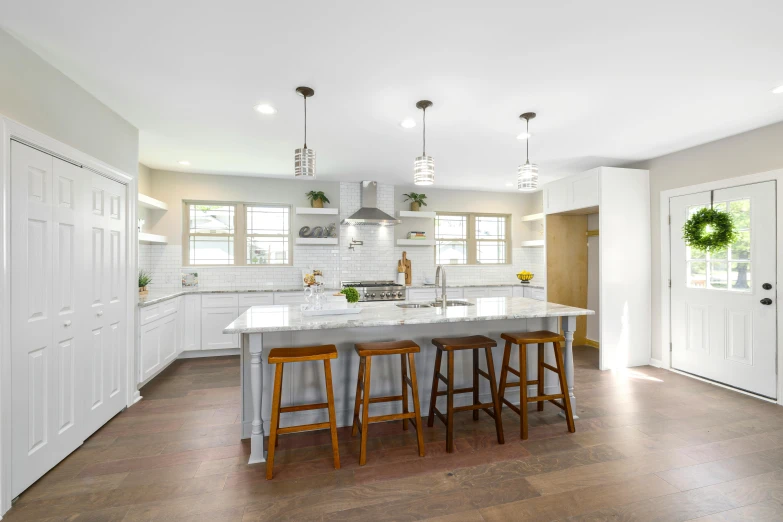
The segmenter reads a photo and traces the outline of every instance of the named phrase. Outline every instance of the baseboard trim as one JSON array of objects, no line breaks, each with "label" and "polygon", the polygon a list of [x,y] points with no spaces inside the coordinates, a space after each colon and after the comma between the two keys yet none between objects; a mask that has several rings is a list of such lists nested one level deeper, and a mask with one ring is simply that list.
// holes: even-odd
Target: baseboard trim
[{"label": "baseboard trim", "polygon": [[176,358],[178,359],[202,358],[240,355],[240,348],[234,348],[233,349],[203,350],[184,351]]},{"label": "baseboard trim", "polygon": [[600,343],[597,341],[589,339],[586,338],[584,342],[585,345],[593,348],[600,349]]},{"label": "baseboard trim", "polygon": [[649,365],[658,368],[663,368],[663,362],[660,360],[652,358],[650,358]]}]

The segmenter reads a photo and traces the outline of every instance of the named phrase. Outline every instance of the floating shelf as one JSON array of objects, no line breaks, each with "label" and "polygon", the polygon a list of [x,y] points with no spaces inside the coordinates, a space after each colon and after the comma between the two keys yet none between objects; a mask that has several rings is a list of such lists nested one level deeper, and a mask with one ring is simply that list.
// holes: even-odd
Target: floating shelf
[{"label": "floating shelf", "polygon": [[435,246],[435,240],[425,239],[397,239],[396,246]]},{"label": "floating shelf", "polygon": [[167,244],[167,238],[166,236],[140,232],[138,235],[138,239],[139,243],[148,244]]},{"label": "floating shelf", "polygon": [[545,241],[543,240],[530,240],[526,241],[522,241],[521,244],[522,247],[541,247],[545,246]]},{"label": "floating shelf", "polygon": [[436,212],[432,211],[409,211],[399,210],[398,213],[398,217],[403,218],[423,218],[434,219],[436,216]]},{"label": "floating shelf", "polygon": [[145,208],[156,210],[167,211],[168,207],[166,203],[145,195],[140,193],[138,195],[138,204]]},{"label": "floating shelf", "polygon": [[340,242],[338,238],[295,238],[295,244],[306,245],[336,245]]},{"label": "floating shelf", "polygon": [[300,207],[296,207],[295,214],[300,215],[337,215],[339,212],[339,208],[322,208]]},{"label": "floating shelf", "polygon": [[538,214],[534,214],[526,215],[522,216],[522,221],[524,222],[541,220],[545,218],[543,213],[536,213]]}]

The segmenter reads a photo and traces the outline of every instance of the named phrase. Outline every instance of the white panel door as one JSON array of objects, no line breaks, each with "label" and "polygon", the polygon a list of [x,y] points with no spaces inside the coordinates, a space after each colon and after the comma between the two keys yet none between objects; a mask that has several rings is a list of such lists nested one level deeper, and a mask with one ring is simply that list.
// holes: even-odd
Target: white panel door
[{"label": "white panel door", "polygon": [[77,297],[82,265],[81,249],[83,224],[81,213],[86,176],[82,169],[16,142],[11,142],[11,227],[12,369],[13,471],[12,494],[16,496],[81,444],[84,436],[83,415],[78,403],[82,393],[79,359],[82,354],[86,313]]},{"label": "white panel door", "polygon": [[86,400],[87,423],[88,433],[92,433],[119,412],[125,406],[125,398],[122,392],[125,388],[125,309],[127,305],[125,296],[126,268],[125,237],[126,210],[125,205],[125,186],[97,174],[91,174],[87,218],[86,264],[87,274],[84,281],[87,287],[84,294],[90,315],[88,323],[89,332],[88,353],[86,364],[86,377],[88,389]]},{"label": "white panel door", "polygon": [[729,210],[740,230],[740,238],[725,251],[708,254],[686,247],[682,238],[682,226],[694,210],[710,205],[710,193],[706,192],[670,198],[671,232],[671,309],[672,367],[686,372],[767,397],[776,398],[776,232],[775,181],[771,181],[714,191],[714,203],[717,209]]}]

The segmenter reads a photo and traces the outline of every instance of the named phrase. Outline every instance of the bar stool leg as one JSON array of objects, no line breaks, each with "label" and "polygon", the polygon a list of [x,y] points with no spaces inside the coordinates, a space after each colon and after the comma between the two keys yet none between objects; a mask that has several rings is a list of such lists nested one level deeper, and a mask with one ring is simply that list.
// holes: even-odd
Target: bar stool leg
[{"label": "bar stool leg", "polygon": [[352,437],[357,435],[358,429],[358,425],[362,395],[362,382],[364,377],[365,365],[365,357],[360,357],[360,364],[358,374],[356,390],[354,414],[353,418],[352,431],[351,433]]},{"label": "bar stool leg", "polygon": [[[408,404],[408,398],[406,378],[408,371],[407,373],[406,354],[400,354],[401,362],[401,385],[402,407],[402,413],[409,413]],[[406,431],[408,430],[408,420],[403,418],[402,422],[403,430]]]},{"label": "bar stool leg", "polygon": [[[473,398],[473,405],[479,404],[479,359],[477,350],[472,350],[473,354]],[[478,421],[479,417],[479,410],[473,410],[472,415],[474,421]]]},{"label": "bar stool leg", "polygon": [[526,345],[520,343],[519,348],[519,352],[520,392],[520,413],[521,421],[520,434],[522,439],[525,440],[528,438],[528,414],[527,407],[528,401],[527,368]]},{"label": "bar stool leg", "polygon": [[488,346],[485,350],[487,362],[487,372],[489,376],[490,387],[493,404],[494,405],[493,410],[496,428],[498,444],[504,444],[504,436],[501,416],[500,414],[501,410],[497,387],[494,367],[494,363],[492,355],[492,349]]},{"label": "bar stool leg", "polygon": [[413,398],[413,405],[415,416],[415,426],[417,434],[417,438],[419,454],[421,457],[425,456],[425,451],[423,439],[423,425],[419,401],[418,387],[415,366],[414,353],[408,354],[410,373],[411,387],[411,391]]},{"label": "bar stool leg", "polygon": [[559,342],[554,342],[553,345],[558,371],[561,393],[563,396],[563,401],[565,408],[568,431],[572,433],[575,433],[575,428],[571,404],[569,397],[567,384],[564,366],[562,349]]},{"label": "bar stool leg", "polygon": [[501,410],[502,410],[507,380],[509,364],[510,364],[510,352],[513,344],[509,341],[505,342],[503,361],[501,369],[500,383],[498,391],[499,397],[500,406]]},{"label": "bar stool leg", "polygon": [[334,399],[330,359],[324,359],[323,361],[324,367],[326,386],[328,410],[333,454],[334,466],[335,469],[340,469],[340,461],[336,425]]},{"label": "bar stool leg", "polygon": [[438,347],[436,354],[434,367],[432,388],[430,402],[427,425],[432,428],[434,424],[434,414],[436,405],[437,395],[440,379],[439,381],[438,374],[440,372],[442,356],[442,350]]},{"label": "bar stool leg", "polygon": [[279,414],[281,395],[281,390],[283,367],[283,363],[277,363],[275,371],[274,389],[273,393],[270,438],[269,436],[266,469],[266,479],[273,479],[274,457],[279,419]]},{"label": "bar stool leg", "polygon": [[[544,396],[544,381],[545,369],[543,365],[545,361],[544,360],[544,344],[539,342],[538,347],[538,374],[537,378],[538,382],[537,389],[537,396]],[[537,401],[537,411],[544,411],[544,401]]]},{"label": "bar stool leg", "polygon": [[[279,429],[280,419],[280,410],[282,399],[282,390],[284,374],[284,363],[280,363],[281,368],[280,381],[279,386],[281,390],[281,394],[278,403],[277,424]],[[279,446],[280,437],[276,437],[275,444],[275,449]]]},{"label": "bar stool leg", "polygon": [[364,382],[361,431],[360,465],[365,465],[366,461],[366,451],[369,422],[368,423],[369,413],[370,395],[371,361],[372,357],[366,357]]},{"label": "bar stool leg", "polygon": [[447,438],[446,443],[447,449],[447,453],[453,453],[453,427],[454,407],[453,403],[454,395],[454,354],[453,350],[448,352],[447,397]]}]

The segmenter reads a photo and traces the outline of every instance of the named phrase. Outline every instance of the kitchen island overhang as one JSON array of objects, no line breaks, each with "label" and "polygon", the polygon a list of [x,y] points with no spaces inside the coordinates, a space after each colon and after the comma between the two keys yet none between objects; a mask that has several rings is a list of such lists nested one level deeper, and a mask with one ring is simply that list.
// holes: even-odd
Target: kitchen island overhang
[{"label": "kitchen island overhang", "polygon": [[[359,303],[363,310],[360,314],[304,317],[297,305],[253,306],[228,326],[223,333],[240,334],[242,375],[242,438],[251,438],[250,463],[265,462],[264,435],[271,416],[270,393],[272,382],[272,365],[266,364],[265,355],[272,348],[332,344],[337,347],[339,355],[332,365],[337,426],[351,426],[355,384],[359,361],[354,349],[354,343],[410,339],[422,346],[416,357],[421,409],[427,411],[436,350],[430,339],[441,336],[485,335],[498,341],[498,347],[493,350],[495,365],[499,368],[502,362],[504,343],[499,339],[502,332],[540,330],[563,331],[566,338],[564,353],[570,399],[575,410],[572,345],[577,316],[594,314],[589,310],[524,298],[487,297],[467,300],[470,306],[415,308],[402,308],[395,303]],[[325,401],[325,385],[322,369],[314,362],[287,365],[283,385],[282,404],[287,405]],[[375,378],[372,384],[372,394],[400,394],[399,358],[380,357],[373,365]],[[326,411],[311,410],[281,416],[281,425],[324,422]],[[455,363],[456,379],[467,383],[472,377],[472,358],[459,354]],[[396,413],[401,407],[399,402],[373,405],[374,414]],[[545,383],[545,390],[556,390],[558,385],[555,375],[550,375]],[[519,390],[509,390],[506,397],[516,405],[519,401]],[[536,351],[528,350],[528,368],[535,368]],[[481,398],[488,400],[490,392],[487,383],[482,383]],[[512,349],[512,364],[518,367],[517,351]],[[471,399],[460,397],[466,405]],[[547,358],[552,357],[551,350],[547,350]]]}]

